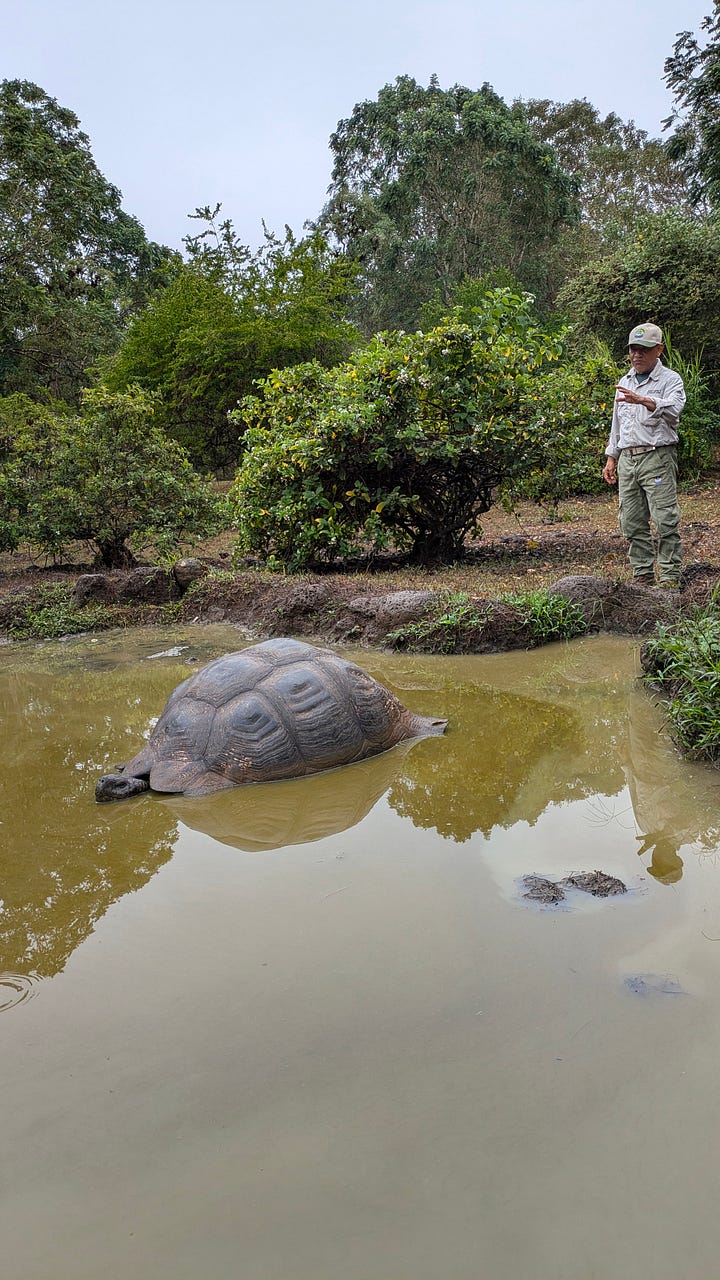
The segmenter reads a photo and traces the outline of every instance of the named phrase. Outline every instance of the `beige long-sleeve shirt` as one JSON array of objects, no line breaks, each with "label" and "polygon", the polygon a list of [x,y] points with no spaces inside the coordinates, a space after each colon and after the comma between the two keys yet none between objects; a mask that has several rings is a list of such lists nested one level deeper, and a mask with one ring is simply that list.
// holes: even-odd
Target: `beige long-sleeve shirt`
[{"label": "beige long-sleeve shirt", "polygon": [[660,445],[677,444],[679,416],[686,399],[682,378],[658,360],[648,378],[639,384],[635,370],[631,370],[620,380],[619,387],[625,387],[655,402],[655,408],[652,412],[643,406],[615,398],[609,441],[605,452],[607,456],[617,458],[622,449],[643,445]]}]

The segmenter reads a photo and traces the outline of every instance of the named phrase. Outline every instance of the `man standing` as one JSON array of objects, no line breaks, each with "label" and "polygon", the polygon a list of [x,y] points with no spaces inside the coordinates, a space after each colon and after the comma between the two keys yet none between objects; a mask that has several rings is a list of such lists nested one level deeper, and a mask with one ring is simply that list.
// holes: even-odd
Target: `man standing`
[{"label": "man standing", "polygon": [[609,484],[619,483],[619,518],[621,531],[629,544],[629,557],[634,581],[653,586],[655,581],[654,571],[655,551],[650,523],[651,518],[656,531],[659,587],[678,590],[681,562],[677,489],[677,452],[679,415],[685,403],[685,393],[682,380],[678,374],[662,364],[663,334],[657,325],[649,323],[631,329],[628,342],[631,368],[617,386],[603,478]]}]

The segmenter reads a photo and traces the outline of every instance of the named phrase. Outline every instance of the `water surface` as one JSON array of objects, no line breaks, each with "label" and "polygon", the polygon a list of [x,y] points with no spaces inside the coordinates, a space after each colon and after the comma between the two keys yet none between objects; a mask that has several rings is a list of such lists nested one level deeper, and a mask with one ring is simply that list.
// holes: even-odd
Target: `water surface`
[{"label": "water surface", "polygon": [[[171,629],[7,648],[0,655],[0,715],[5,743],[0,781],[0,1044],[3,1090],[0,1226],[6,1276],[19,1280],[198,1280],[463,1280],[510,1276],[515,1280],[707,1279],[717,1271],[715,1123],[720,1053],[720,776],[680,759],[664,731],[662,717],[637,682],[637,653],[627,640],[593,638],[525,654],[450,659],[363,654],[360,662],[418,712],[450,718],[449,733],[331,774],[193,799],[144,795],[117,805],[96,805],[92,792],[98,775],[136,752],[171,689],[200,662],[242,645],[232,628]],[[553,878],[597,868],[622,878],[630,892],[604,901],[575,893],[553,909],[523,900],[520,878],[533,871]]]}]

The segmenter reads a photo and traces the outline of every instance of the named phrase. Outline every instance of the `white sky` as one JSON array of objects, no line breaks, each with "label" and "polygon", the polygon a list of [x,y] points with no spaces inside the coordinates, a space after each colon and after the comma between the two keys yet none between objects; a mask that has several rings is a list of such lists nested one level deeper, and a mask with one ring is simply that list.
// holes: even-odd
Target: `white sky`
[{"label": "white sky", "polygon": [[0,0],[0,79],[30,79],[78,115],[100,170],[122,191],[125,210],[139,218],[149,237],[176,247],[198,227],[186,217],[195,207],[220,201],[242,239],[254,247],[262,238],[261,220],[280,233],[287,222],[297,233],[322,207],[330,177],[329,138],[339,120],[402,73],[426,85],[434,72],[445,89],[456,82],[476,89],[487,80],[509,104],[515,97],[586,98],[604,114],[612,110],[657,136],[672,104],[663,81],[663,66],[679,30],[700,31],[701,18],[712,10],[712,0],[441,0],[264,0]]}]

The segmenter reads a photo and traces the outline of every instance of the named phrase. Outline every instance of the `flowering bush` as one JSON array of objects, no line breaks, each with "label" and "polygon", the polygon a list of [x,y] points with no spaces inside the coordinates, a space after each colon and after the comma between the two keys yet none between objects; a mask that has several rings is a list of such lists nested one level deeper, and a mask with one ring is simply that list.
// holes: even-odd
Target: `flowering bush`
[{"label": "flowering bush", "polygon": [[314,362],[270,374],[230,417],[246,432],[247,449],[230,495],[238,532],[238,552],[260,552],[270,563],[296,570],[316,561],[340,559],[357,550],[380,550],[390,545],[421,560],[460,558],[466,537],[480,533],[480,518],[492,505],[498,489],[539,467],[548,441],[533,397],[542,376],[560,357],[563,336],[543,333],[532,320],[530,297],[503,289],[489,292],[484,313],[472,327],[452,317],[426,334],[381,333],[346,363],[326,371]]},{"label": "flowering bush", "polygon": [[624,370],[617,365],[608,348],[597,342],[589,353],[578,355],[571,362],[566,360],[546,372],[533,389],[532,396],[536,426],[544,431],[546,450],[539,463],[510,485],[511,499],[525,498],[545,505],[554,515],[561,500],[576,495],[604,491],[606,487],[602,477],[616,386]]}]

